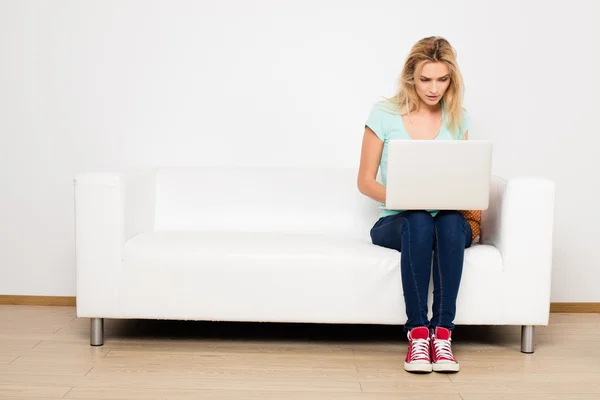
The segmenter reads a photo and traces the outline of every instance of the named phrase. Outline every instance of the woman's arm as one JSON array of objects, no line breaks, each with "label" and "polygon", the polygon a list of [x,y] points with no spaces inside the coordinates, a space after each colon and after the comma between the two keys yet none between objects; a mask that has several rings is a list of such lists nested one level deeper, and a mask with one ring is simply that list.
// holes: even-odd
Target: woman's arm
[{"label": "woman's arm", "polygon": [[377,172],[378,170],[384,143],[377,136],[369,127],[366,127],[363,138],[359,170],[357,180],[358,189],[363,194],[381,203],[385,204],[386,194],[386,189],[383,185],[376,181]]}]

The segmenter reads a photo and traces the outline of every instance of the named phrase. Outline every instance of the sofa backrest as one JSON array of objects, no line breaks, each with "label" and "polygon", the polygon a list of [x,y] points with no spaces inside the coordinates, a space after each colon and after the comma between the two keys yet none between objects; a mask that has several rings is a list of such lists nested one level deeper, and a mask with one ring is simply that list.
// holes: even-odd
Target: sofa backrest
[{"label": "sofa backrest", "polygon": [[157,171],[155,230],[227,230],[257,232],[332,233],[368,239],[370,229],[377,219],[379,211],[377,203],[358,192],[356,181],[357,173],[355,169],[246,168],[220,168],[199,167],[195,168],[162,168]]}]

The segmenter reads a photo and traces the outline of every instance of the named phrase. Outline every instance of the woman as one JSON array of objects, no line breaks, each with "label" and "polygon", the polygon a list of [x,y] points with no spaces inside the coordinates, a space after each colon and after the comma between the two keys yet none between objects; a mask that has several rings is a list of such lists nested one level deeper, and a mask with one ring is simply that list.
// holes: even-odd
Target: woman
[{"label": "woman", "polygon": [[[479,234],[479,213],[463,211],[411,210],[384,210],[370,232],[373,244],[401,251],[401,271],[407,317],[405,328],[410,343],[404,366],[408,372],[459,371],[459,364],[451,351],[451,335],[465,251]],[[394,97],[378,103],[374,106],[366,122],[357,184],[361,193],[381,203],[386,203],[387,149],[390,140],[467,140],[470,121],[462,106],[463,83],[455,52],[447,40],[441,37],[429,37],[421,40],[414,45],[404,65],[399,81],[399,89]],[[433,257],[434,296],[432,318],[428,320],[427,298]],[[382,185],[375,179],[379,168],[381,172]]]}]

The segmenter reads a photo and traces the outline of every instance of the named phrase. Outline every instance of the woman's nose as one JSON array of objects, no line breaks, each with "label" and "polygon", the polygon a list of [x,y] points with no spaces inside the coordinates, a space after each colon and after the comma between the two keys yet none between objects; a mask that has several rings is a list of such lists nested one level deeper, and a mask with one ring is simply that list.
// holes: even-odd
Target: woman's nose
[{"label": "woman's nose", "polygon": [[436,92],[437,94],[437,86],[435,82],[433,82],[431,87],[430,89],[431,93],[435,94]]}]

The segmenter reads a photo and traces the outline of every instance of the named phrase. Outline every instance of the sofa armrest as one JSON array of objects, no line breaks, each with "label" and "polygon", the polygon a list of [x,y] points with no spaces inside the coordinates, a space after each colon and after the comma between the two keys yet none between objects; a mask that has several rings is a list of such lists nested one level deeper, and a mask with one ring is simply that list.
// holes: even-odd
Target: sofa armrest
[{"label": "sofa armrest", "polygon": [[482,213],[481,232],[481,243],[495,246],[501,253],[504,268],[503,273],[511,286],[506,288],[507,296],[518,297],[522,300],[522,307],[534,310],[549,310],[551,290],[555,193],[555,183],[543,178],[519,178],[507,180],[494,176],[491,187],[489,208]]},{"label": "sofa armrest", "polygon": [[148,170],[131,173],[86,173],[77,175],[74,180],[75,204],[75,231],[77,311],[79,316],[94,317],[109,317],[106,310],[118,310],[118,284],[124,244],[131,237],[139,233],[152,230],[154,223],[155,185],[155,170]]}]

